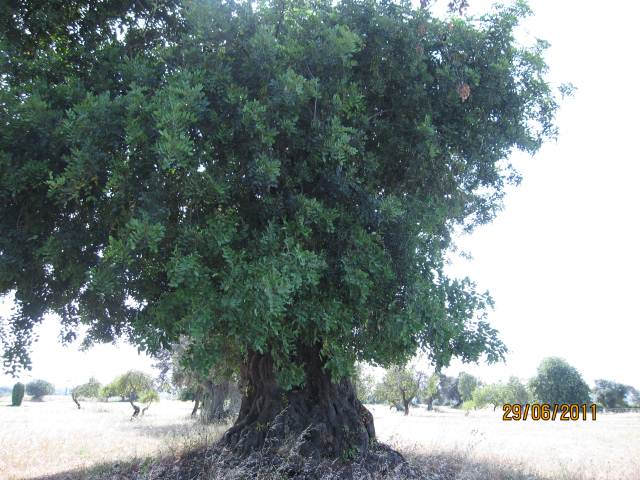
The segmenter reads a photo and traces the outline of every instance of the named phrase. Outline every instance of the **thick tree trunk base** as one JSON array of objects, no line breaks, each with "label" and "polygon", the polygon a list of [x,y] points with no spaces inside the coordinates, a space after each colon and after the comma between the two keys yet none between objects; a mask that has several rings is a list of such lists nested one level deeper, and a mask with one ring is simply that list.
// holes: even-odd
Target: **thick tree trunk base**
[{"label": "thick tree trunk base", "polygon": [[251,354],[242,372],[243,383],[241,388],[243,395],[238,418],[220,441],[213,445],[181,455],[180,460],[169,460],[165,470],[158,468],[153,479],[203,479],[235,480],[256,478],[262,480],[281,479],[308,480],[417,480],[423,478],[404,459],[401,454],[376,441],[372,415],[359,401],[350,382],[332,383],[329,374],[324,371],[318,350],[310,349],[300,362],[304,364],[306,381],[303,387],[285,391],[276,382],[273,363],[269,357],[255,353]]},{"label": "thick tree trunk base", "polygon": [[322,480],[421,480],[425,478],[406,462],[402,455],[385,445],[376,443],[370,445],[366,453],[354,458],[338,458],[311,456],[305,458],[293,444],[293,448],[281,448],[276,451],[258,451],[243,457],[220,444],[209,451],[210,464],[204,469],[209,475],[201,478],[212,478],[228,480],[236,480],[254,478],[264,479]]},{"label": "thick tree trunk base", "polygon": [[267,453],[259,451],[245,457],[239,456],[220,442],[211,446],[180,453],[179,457],[170,456],[153,465],[145,475],[138,471],[134,475],[121,478],[129,480],[212,480],[246,480],[251,479],[264,480],[423,480],[429,477],[407,463],[401,455],[384,444],[371,445],[366,455],[353,460],[347,460],[326,458],[320,459],[304,458],[288,452]]},{"label": "thick tree trunk base", "polygon": [[307,382],[302,387],[287,391],[279,387],[275,379],[273,363],[269,357],[253,353],[242,370],[243,396],[238,419],[219,442],[213,445],[182,454],[179,459],[168,459],[164,470],[159,464],[154,470],[153,480],[194,479],[239,480],[253,479],[336,480],[417,480],[426,478],[411,467],[398,452],[376,441],[372,415],[359,401],[350,382],[332,383],[329,376],[322,368],[320,357],[316,351],[303,358]]},{"label": "thick tree trunk base", "polygon": [[343,458],[349,460],[366,455],[371,443],[376,441],[372,415],[359,401],[350,382],[346,379],[339,384],[332,383],[329,374],[323,370],[319,354],[314,351],[304,359],[306,378],[305,386],[288,391],[281,389],[275,379],[273,363],[269,357],[258,354],[252,354],[243,372],[246,389],[242,401],[238,418],[234,425],[224,436],[223,443],[238,456],[245,457],[258,451],[269,454],[286,451],[304,458]]}]

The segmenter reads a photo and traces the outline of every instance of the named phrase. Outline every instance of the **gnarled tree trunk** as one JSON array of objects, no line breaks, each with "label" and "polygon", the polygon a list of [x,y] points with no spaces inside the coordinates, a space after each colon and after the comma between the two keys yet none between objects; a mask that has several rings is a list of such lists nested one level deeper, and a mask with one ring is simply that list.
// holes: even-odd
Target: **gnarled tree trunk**
[{"label": "gnarled tree trunk", "polygon": [[77,406],[78,409],[81,409],[81,404],[79,402],[77,397],[75,393],[72,392],[71,395],[71,397],[73,401]]},{"label": "gnarled tree trunk", "polygon": [[195,393],[194,398],[194,406],[191,413],[191,417],[195,417],[200,406],[201,392],[200,388],[198,388]]},{"label": "gnarled tree trunk", "polygon": [[134,411],[133,412],[131,419],[132,420],[139,415],[140,411],[140,407],[135,404],[133,400],[133,398],[132,396],[129,400],[130,403],[133,408]]},{"label": "gnarled tree trunk", "polygon": [[408,416],[409,412],[409,404],[410,404],[409,400],[403,398],[403,405],[404,415],[407,416]]},{"label": "gnarled tree trunk", "polygon": [[215,383],[210,380],[208,380],[202,384],[203,389],[201,413],[201,419],[203,423],[209,423],[218,422],[226,418],[226,413],[224,408],[224,404],[229,391],[229,380],[223,380],[219,383]]},{"label": "gnarled tree trunk", "polygon": [[237,454],[248,455],[257,450],[274,452],[283,446],[306,458],[351,456],[366,453],[375,437],[372,415],[359,401],[349,380],[345,379],[338,384],[332,382],[329,373],[323,369],[323,362],[318,347],[308,348],[300,360],[304,364],[306,379],[304,385],[289,391],[283,390],[276,381],[273,362],[269,356],[253,352],[241,371],[245,388],[238,418],[234,425],[225,435],[223,441]]}]

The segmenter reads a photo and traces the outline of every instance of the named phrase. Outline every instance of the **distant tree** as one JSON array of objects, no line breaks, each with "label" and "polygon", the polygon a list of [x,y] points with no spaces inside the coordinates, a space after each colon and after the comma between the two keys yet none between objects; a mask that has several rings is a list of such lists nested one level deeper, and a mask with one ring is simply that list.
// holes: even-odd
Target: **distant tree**
[{"label": "distant tree", "polygon": [[117,377],[113,382],[117,395],[123,397],[127,400],[137,400],[142,393],[153,388],[154,381],[152,376],[144,372],[136,370],[131,370]]},{"label": "distant tree", "polygon": [[458,389],[458,378],[441,374],[439,378],[438,389],[437,393],[434,399],[435,403],[442,405],[457,407],[461,405],[462,401]]},{"label": "distant tree", "polygon": [[20,406],[22,402],[24,395],[25,391],[25,387],[23,383],[17,382],[14,386],[12,390],[12,406]]},{"label": "distant tree", "polygon": [[394,366],[386,371],[381,383],[380,393],[384,400],[392,406],[402,406],[405,415],[409,415],[409,405],[419,393],[422,384],[426,376],[423,372],[417,371],[414,367],[404,366]]},{"label": "distant tree", "polygon": [[132,419],[138,416],[141,410],[139,406],[134,403],[144,394],[149,391],[154,391],[154,380],[152,376],[144,372],[136,370],[131,370],[119,376],[109,385],[113,389],[109,392],[113,392],[130,403],[133,409]]},{"label": "distant tree", "polygon": [[32,397],[32,400],[41,401],[44,396],[51,395],[55,393],[55,389],[54,385],[46,381],[41,379],[37,379],[26,384],[26,393]]},{"label": "distant tree", "polygon": [[498,383],[489,384],[477,387],[472,394],[472,400],[475,407],[481,408],[487,405],[492,405],[494,410],[498,407],[506,403],[507,393],[507,388],[502,382],[496,382]]},{"label": "distant tree", "polygon": [[630,387],[630,389],[627,395],[627,403],[635,407],[640,407],[640,391],[633,387]]},{"label": "distant tree", "polygon": [[595,386],[593,389],[594,396],[596,402],[606,408],[618,408],[628,406],[626,400],[630,393],[634,390],[633,387],[608,380],[602,379],[597,379],[595,382]]},{"label": "distant tree", "polygon": [[157,402],[160,400],[159,396],[157,392],[153,390],[148,390],[140,396],[140,402],[144,403],[147,405],[141,409],[141,416],[143,416],[149,408],[152,402]]},{"label": "distant tree", "polygon": [[1,387],[0,388],[0,396],[4,396],[9,394],[12,392],[12,388],[3,386]]},{"label": "distant tree", "polygon": [[433,373],[432,375],[428,376],[421,387],[417,398],[420,403],[426,404],[428,410],[433,410],[433,403],[434,399],[438,392],[438,385],[440,378],[437,373]]},{"label": "distant tree", "polygon": [[234,368],[221,366],[197,369],[189,361],[188,340],[183,337],[180,342],[172,345],[169,360],[171,373],[170,380],[174,388],[182,390],[182,397],[194,401],[194,406],[191,415],[195,417],[200,407],[200,420],[204,423],[220,422],[237,414],[240,407],[240,397],[238,372]]},{"label": "distant tree", "polygon": [[514,376],[510,376],[504,388],[504,403],[517,404],[523,405],[530,402],[531,396],[527,386],[518,378]]},{"label": "distant tree", "polygon": [[588,386],[577,369],[570,365],[563,359],[556,357],[549,357],[543,359],[538,369],[537,375],[530,381],[530,387],[536,401],[542,403],[557,404],[568,403],[588,403],[590,400],[590,390]]},{"label": "distant tree", "polygon": [[464,372],[461,372],[458,377],[457,387],[460,397],[463,402],[471,399],[473,392],[479,383],[476,377],[473,376]]},{"label": "distant tree", "polygon": [[116,396],[119,396],[117,387],[114,382],[111,382],[101,388],[99,397],[108,402],[109,398]]},{"label": "distant tree", "polygon": [[87,383],[74,387],[71,391],[71,397],[79,410],[81,407],[79,402],[81,399],[96,398],[96,399],[101,397],[102,389],[103,388],[99,381],[92,376]]}]

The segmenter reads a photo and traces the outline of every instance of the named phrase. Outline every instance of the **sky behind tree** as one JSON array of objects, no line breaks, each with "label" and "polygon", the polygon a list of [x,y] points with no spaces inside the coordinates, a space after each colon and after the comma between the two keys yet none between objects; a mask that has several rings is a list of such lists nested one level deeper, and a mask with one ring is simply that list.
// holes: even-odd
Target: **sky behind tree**
[{"label": "sky behind tree", "polygon": [[[560,355],[579,370],[591,385],[596,378],[605,378],[640,387],[640,373],[637,368],[637,342],[640,337],[640,321],[636,305],[640,252],[640,218],[637,213],[640,164],[637,157],[635,113],[640,110],[634,82],[637,77],[636,48],[640,40],[635,23],[640,13],[640,4],[618,0],[592,7],[576,0],[562,2],[531,0],[534,16],[528,19],[521,31],[523,42],[539,36],[552,44],[546,56],[550,68],[549,77],[553,86],[570,81],[578,88],[573,98],[565,99],[558,114],[559,141],[545,145],[534,158],[515,152],[512,160],[524,178],[520,187],[508,189],[504,209],[493,222],[458,240],[460,249],[474,256],[472,261],[453,254],[450,271],[457,276],[468,276],[491,293],[497,305],[488,318],[510,350],[506,364],[487,366],[453,364],[445,373],[455,375],[462,369],[489,382],[515,375],[526,379],[532,376],[543,357]],[[92,375],[105,383],[131,367],[149,371],[153,360],[138,355],[135,347],[123,343],[97,346],[86,352],[78,352],[76,343],[66,348],[57,344],[58,330],[56,318],[50,317],[36,330],[40,338],[33,348],[33,370],[22,375],[21,379],[44,378],[63,388],[84,382]],[[470,13],[487,10],[492,2],[484,0],[471,0]],[[9,299],[0,306],[0,315],[6,318],[11,308]],[[11,384],[16,380],[0,374],[0,385]]]}]

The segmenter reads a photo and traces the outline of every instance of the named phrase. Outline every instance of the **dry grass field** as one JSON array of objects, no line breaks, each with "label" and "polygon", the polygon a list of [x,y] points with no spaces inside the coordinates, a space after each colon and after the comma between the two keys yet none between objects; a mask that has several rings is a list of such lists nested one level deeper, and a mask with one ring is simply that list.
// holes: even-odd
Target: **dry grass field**
[{"label": "dry grass field", "polygon": [[[408,418],[383,406],[372,406],[380,441],[391,444],[425,472],[425,479],[450,480],[510,479],[517,480],[565,479],[570,480],[603,479],[640,479],[640,414],[600,415],[595,422],[502,422],[501,412],[477,411],[469,413],[447,409],[432,413],[417,407]],[[79,411],[68,397],[48,397],[44,402],[25,401],[20,408],[9,407],[9,398],[0,398],[0,480],[34,479],[64,472],[77,472],[68,478],[111,478],[98,465],[114,465],[119,461],[144,464],[149,457],[179,455],[182,451],[217,439],[225,427],[203,427],[189,418],[191,403],[164,400],[152,405],[145,417],[130,422],[131,407],[127,403],[113,402],[107,403],[85,402]]]}]

